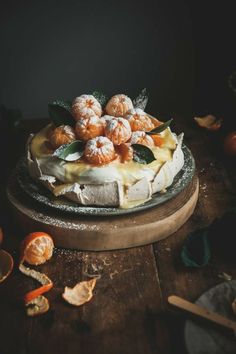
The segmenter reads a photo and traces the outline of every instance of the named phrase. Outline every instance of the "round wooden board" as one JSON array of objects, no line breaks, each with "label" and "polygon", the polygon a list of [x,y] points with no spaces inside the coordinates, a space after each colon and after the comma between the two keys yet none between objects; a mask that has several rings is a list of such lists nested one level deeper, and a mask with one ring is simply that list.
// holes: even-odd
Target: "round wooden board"
[{"label": "round wooden board", "polygon": [[39,205],[35,205],[31,199],[19,188],[15,179],[11,178],[7,187],[7,193],[9,201],[12,207],[15,218],[25,233],[36,231],[45,231],[52,235],[56,246],[73,249],[95,251],[128,248],[152,243],[167,237],[176,231],[186,222],[193,212],[197,202],[199,190],[199,184],[198,177],[195,175],[192,180],[184,190],[175,197],[159,206],[149,210],[127,215],[117,216],[100,217],[71,215],[48,209],[46,210]]}]

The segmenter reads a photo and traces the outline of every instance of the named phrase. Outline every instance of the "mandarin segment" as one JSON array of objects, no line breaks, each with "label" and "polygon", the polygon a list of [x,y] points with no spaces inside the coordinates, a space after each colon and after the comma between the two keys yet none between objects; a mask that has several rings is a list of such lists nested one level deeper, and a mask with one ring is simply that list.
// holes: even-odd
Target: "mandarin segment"
[{"label": "mandarin segment", "polygon": [[75,98],[72,104],[72,114],[74,118],[76,121],[82,118],[89,118],[95,115],[99,117],[101,117],[102,113],[102,109],[101,105],[96,98],[92,95],[89,95],[85,94]]},{"label": "mandarin segment", "polygon": [[102,136],[104,134],[105,120],[106,119],[100,118],[97,116],[93,116],[89,118],[85,118],[77,121],[75,129],[76,130],[76,134],[78,138],[84,141],[94,138],[98,136]]},{"label": "mandarin segment", "polygon": [[105,133],[106,137],[110,139],[113,143],[115,145],[119,145],[126,142],[130,139],[131,135],[131,128],[129,123],[126,119],[119,117],[115,118],[108,121],[105,128]]},{"label": "mandarin segment", "polygon": [[70,143],[75,140],[76,140],[75,132],[73,128],[71,126],[67,125],[63,125],[54,129],[49,135],[49,139],[51,146],[55,149],[59,148],[60,146],[65,144]]},{"label": "mandarin segment", "polygon": [[133,104],[130,98],[127,96],[123,94],[116,94],[118,95],[114,95],[108,102],[105,108],[105,110],[107,113],[109,115],[117,117],[124,117],[127,111],[133,108]]},{"label": "mandarin segment", "polygon": [[105,164],[111,162],[115,157],[116,156],[114,146],[112,142],[106,137],[101,136],[90,140],[86,143],[85,150],[85,157],[89,163],[97,165]]},{"label": "mandarin segment", "polygon": [[133,132],[130,141],[131,145],[134,144],[140,144],[148,146],[154,146],[154,142],[152,138],[143,131],[135,131],[137,132]]},{"label": "mandarin segment", "polygon": [[155,127],[151,120],[144,111],[138,108],[137,109],[133,109],[129,110],[125,116],[125,118],[129,121],[132,131],[149,131],[153,129]]}]

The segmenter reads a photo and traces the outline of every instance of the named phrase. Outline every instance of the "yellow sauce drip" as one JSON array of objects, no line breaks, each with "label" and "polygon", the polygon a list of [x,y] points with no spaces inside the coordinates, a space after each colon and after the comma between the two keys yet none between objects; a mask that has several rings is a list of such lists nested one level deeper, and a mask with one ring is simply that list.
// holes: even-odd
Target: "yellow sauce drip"
[{"label": "yellow sauce drip", "polygon": [[53,152],[49,149],[50,143],[49,139],[48,137],[53,128],[51,124],[50,124],[45,127],[38,133],[32,139],[30,147],[32,155],[36,158],[41,158],[49,155]]}]

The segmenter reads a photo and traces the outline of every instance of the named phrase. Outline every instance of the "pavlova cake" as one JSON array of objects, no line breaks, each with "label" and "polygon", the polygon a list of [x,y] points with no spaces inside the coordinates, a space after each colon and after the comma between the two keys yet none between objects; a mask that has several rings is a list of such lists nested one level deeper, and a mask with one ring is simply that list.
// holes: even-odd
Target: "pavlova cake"
[{"label": "pavlova cake", "polygon": [[52,192],[55,197],[63,196],[81,205],[114,206],[124,208],[133,207],[149,200],[155,192],[164,192],[172,183],[174,178],[184,165],[184,157],[181,147],[183,134],[177,137],[170,129],[170,121],[164,123],[144,111],[147,101],[146,91],[144,90],[133,102],[128,96],[121,94],[115,95],[108,100],[102,95],[95,91],[92,95],[84,94],[75,98],[73,102],[55,101],[49,105],[49,112],[52,122],[36,134],[30,136],[27,146],[27,153],[28,169],[31,177],[45,186]]}]

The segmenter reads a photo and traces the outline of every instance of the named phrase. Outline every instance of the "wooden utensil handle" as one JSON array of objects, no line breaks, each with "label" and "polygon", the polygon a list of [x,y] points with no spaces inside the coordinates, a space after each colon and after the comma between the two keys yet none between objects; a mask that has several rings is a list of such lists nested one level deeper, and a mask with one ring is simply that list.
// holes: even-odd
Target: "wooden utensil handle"
[{"label": "wooden utensil handle", "polygon": [[187,311],[193,314],[211,321],[228,328],[233,330],[236,331],[236,322],[216,313],[208,310],[198,305],[192,303],[180,297],[173,295],[172,295],[168,297],[168,301],[170,304]]}]

